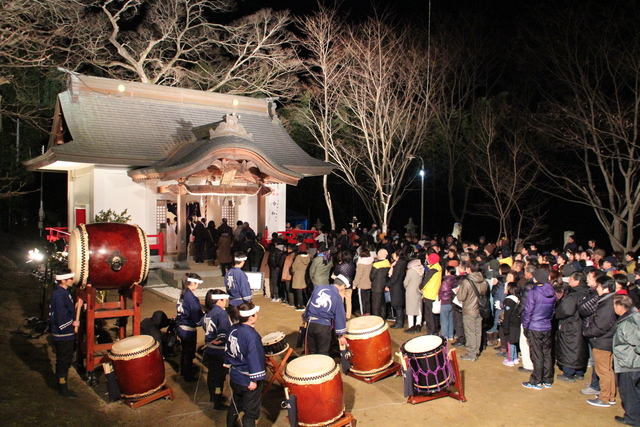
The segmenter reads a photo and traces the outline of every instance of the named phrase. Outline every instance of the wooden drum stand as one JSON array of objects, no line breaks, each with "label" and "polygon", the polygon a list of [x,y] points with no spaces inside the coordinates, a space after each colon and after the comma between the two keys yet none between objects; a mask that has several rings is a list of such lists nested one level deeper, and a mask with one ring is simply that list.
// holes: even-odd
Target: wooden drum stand
[{"label": "wooden drum stand", "polygon": [[456,349],[451,349],[448,356],[450,359],[455,377],[455,381],[452,385],[457,391],[454,392],[449,389],[433,393],[412,395],[407,398],[408,403],[415,404],[424,402],[444,397],[451,397],[461,402],[466,402],[467,400],[464,393],[464,389],[457,359]]},{"label": "wooden drum stand", "polygon": [[[141,309],[143,288],[135,282],[132,286],[119,288],[119,300],[115,302],[96,302],[96,289],[87,283],[86,287],[77,289],[78,303],[78,316],[81,306],[85,304],[85,317],[84,324],[78,329],[77,346],[78,364],[83,358],[89,385],[96,385],[97,381],[94,370],[97,364],[106,363],[110,361],[107,353],[114,343],[99,344],[95,342],[95,319],[118,318],[133,316],[132,335],[140,335]],[[118,334],[119,339],[126,339],[126,322],[120,322]],[[132,308],[127,308],[127,298],[132,299]]]}]

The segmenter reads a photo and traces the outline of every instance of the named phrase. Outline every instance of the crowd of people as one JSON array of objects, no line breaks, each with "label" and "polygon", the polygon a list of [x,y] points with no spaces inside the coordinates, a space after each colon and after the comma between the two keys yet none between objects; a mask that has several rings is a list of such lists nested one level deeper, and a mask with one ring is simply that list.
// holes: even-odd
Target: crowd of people
[{"label": "crowd of people", "polygon": [[[316,253],[311,257],[306,244],[288,244],[274,236],[265,256],[268,260],[271,301],[283,303],[307,314],[316,288],[335,282],[340,275],[349,286],[341,289],[346,319],[356,315],[376,315],[393,322],[390,328],[401,328],[408,334],[439,334],[453,346],[467,348],[460,360],[474,362],[495,341],[496,356],[503,357],[502,363],[530,375],[523,387],[536,390],[552,387],[555,379],[570,382],[584,379],[588,365],[594,367],[589,385],[579,391],[592,397],[586,402],[597,407],[615,406],[618,389],[626,412],[618,421],[630,425],[640,425],[640,317],[638,313],[640,273],[634,253],[613,252],[609,256],[591,240],[583,251],[572,235],[564,247],[540,253],[535,243],[512,247],[506,238],[494,243],[482,238],[477,242],[459,242],[450,235],[442,239],[412,236],[402,238],[396,234],[384,235],[374,226],[371,232],[356,229],[321,234]],[[553,375],[557,364],[560,374]]]},{"label": "crowd of people", "polygon": [[[242,412],[244,425],[255,425],[261,403],[260,380],[266,378],[264,348],[255,327],[260,307],[254,305],[246,271],[268,271],[269,285],[264,291],[266,297],[300,311],[307,326],[306,353],[328,354],[333,341],[345,346],[346,321],[353,316],[375,315],[394,323],[390,326],[407,334],[438,334],[452,346],[467,348],[460,360],[473,362],[495,345],[496,356],[503,357],[502,363],[530,375],[521,385],[534,391],[553,387],[554,379],[572,383],[584,379],[589,365],[594,367],[587,387],[575,390],[592,397],[586,403],[600,408],[615,405],[619,393],[626,415],[615,420],[625,425],[640,425],[640,270],[634,253],[606,253],[591,240],[584,250],[572,235],[564,248],[540,253],[534,243],[512,246],[507,238],[494,243],[481,238],[476,242],[458,242],[451,234],[442,239],[381,233],[374,224],[371,230],[344,229],[339,233],[319,233],[315,252],[304,243],[290,244],[274,234],[269,245],[255,249],[259,238],[244,222],[234,231],[224,222],[216,230],[218,250],[226,235],[235,251],[224,263],[217,257],[225,276],[225,290],[211,288],[206,295],[204,313],[194,292],[202,281],[196,273],[186,273],[177,307],[177,334],[182,343],[181,374],[185,381],[193,381],[197,330],[201,326],[205,333],[205,362],[209,368],[208,385],[214,409],[227,410],[227,419],[233,426]],[[57,276],[60,285],[51,301],[51,327],[58,350],[57,372],[60,395],[74,397],[66,385],[67,358],[66,341],[74,338],[73,304],[69,299],[68,287],[74,273],[66,269]],[[227,374],[233,394],[230,406],[221,392]]]}]

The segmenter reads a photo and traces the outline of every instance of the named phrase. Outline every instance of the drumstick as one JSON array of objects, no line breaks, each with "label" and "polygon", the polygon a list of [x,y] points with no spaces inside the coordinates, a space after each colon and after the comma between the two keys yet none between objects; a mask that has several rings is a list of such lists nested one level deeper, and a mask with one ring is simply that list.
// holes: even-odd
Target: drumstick
[{"label": "drumstick", "polygon": [[[78,321],[80,320],[81,311],[82,309],[83,301],[79,296],[77,299],[76,313],[76,317],[75,320]],[[74,326],[74,332],[77,333],[79,328],[77,325],[75,328]]]}]

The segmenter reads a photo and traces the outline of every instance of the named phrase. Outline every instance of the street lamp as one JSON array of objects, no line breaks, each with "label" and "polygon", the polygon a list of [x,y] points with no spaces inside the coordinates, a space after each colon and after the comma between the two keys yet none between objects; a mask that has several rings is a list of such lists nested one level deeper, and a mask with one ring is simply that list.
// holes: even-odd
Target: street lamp
[{"label": "street lamp", "polygon": [[421,162],[421,168],[419,172],[421,179],[421,202],[420,225],[420,237],[421,239],[424,232],[423,224],[424,222],[424,181],[426,173],[424,165],[424,161],[421,156],[411,155],[407,155],[408,159],[411,160],[418,158]]}]

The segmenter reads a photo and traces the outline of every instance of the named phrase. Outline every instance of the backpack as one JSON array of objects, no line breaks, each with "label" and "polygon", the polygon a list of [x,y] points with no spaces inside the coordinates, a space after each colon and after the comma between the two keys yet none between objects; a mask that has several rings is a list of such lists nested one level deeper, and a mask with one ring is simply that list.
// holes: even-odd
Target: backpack
[{"label": "backpack", "polygon": [[492,317],[492,310],[489,298],[486,294],[480,294],[475,284],[472,280],[468,279],[477,297],[478,301],[478,305],[480,316],[484,319],[488,319]]}]

